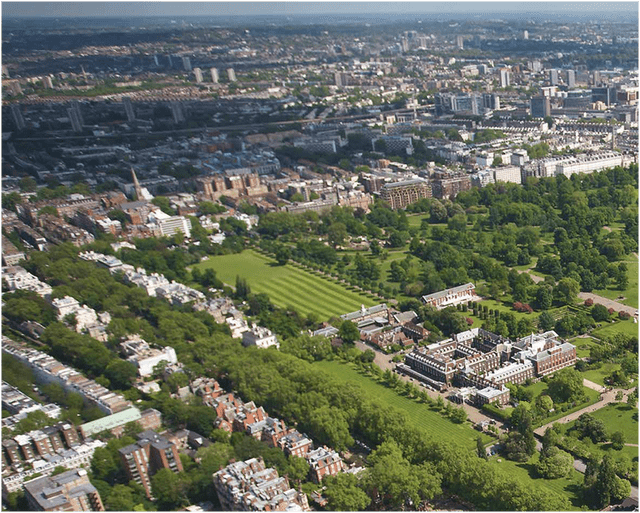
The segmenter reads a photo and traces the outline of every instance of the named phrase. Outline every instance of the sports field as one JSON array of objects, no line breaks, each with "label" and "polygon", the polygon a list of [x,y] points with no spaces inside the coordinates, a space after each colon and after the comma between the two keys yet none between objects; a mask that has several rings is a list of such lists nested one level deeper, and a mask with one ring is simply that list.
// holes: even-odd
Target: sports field
[{"label": "sports field", "polygon": [[[319,361],[312,364],[344,382],[352,382],[356,383],[369,392],[380,401],[406,411],[411,422],[416,426],[424,430],[435,440],[447,440],[459,446],[471,450],[475,448],[479,433],[471,428],[468,424],[457,424],[444,417],[437,412],[432,410],[426,405],[401,395],[389,388],[376,382],[370,377],[362,375],[350,365],[337,361]],[[490,438],[482,434],[484,442],[488,442]]]},{"label": "sports field", "polygon": [[217,277],[230,286],[235,286],[236,276],[246,279],[253,293],[266,293],[275,305],[284,308],[291,306],[303,316],[313,312],[322,320],[358,310],[363,303],[366,307],[381,303],[360,293],[349,290],[344,286],[330,279],[321,277],[288,264],[283,266],[278,265],[276,261],[252,250],[246,250],[238,254],[216,256],[196,265],[202,270],[212,268],[216,271]]}]

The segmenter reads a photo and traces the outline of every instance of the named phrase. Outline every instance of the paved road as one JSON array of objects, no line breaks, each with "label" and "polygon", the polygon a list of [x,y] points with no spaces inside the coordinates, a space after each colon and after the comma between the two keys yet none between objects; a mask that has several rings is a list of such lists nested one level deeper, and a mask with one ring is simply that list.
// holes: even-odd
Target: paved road
[{"label": "paved road", "polygon": [[602,393],[606,391],[605,387],[598,384],[590,381],[586,379],[583,379],[583,385],[596,391]]},{"label": "paved road", "polygon": [[624,311],[628,313],[632,316],[636,315],[638,313],[638,309],[598,295],[596,294],[585,292],[580,292],[578,295],[579,298],[583,300],[592,299],[594,303],[601,304],[608,308],[612,308],[616,312],[620,311]]}]

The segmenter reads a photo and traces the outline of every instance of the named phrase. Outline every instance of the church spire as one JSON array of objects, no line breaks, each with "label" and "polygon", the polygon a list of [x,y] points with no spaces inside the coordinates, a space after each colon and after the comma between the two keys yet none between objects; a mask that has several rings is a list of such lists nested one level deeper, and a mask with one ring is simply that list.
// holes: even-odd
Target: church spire
[{"label": "church spire", "polygon": [[141,188],[134,170],[132,166],[131,169],[132,177],[136,196],[135,200],[140,201],[143,199],[142,192]]}]

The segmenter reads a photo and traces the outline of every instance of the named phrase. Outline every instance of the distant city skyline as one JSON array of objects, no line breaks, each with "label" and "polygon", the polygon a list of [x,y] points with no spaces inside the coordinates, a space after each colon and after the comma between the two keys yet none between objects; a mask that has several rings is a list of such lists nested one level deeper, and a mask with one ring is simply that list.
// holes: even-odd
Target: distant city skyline
[{"label": "distant city skyline", "polygon": [[301,2],[297,1],[287,2],[21,2],[6,2],[2,3],[2,16],[7,18],[20,17],[134,17],[138,16],[152,17],[229,16],[247,16],[276,15],[295,16],[309,14],[337,14],[354,15],[388,13],[399,14],[443,13],[462,14],[467,13],[471,15],[528,12],[556,14],[591,14],[605,13],[609,15],[628,13],[637,17],[638,9],[638,2],[480,2]]}]

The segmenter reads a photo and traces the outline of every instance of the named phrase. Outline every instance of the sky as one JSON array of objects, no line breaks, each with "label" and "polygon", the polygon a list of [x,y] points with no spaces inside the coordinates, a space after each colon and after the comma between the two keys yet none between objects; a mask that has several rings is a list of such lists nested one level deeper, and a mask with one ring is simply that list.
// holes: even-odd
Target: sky
[{"label": "sky", "polygon": [[274,2],[247,2],[243,1],[225,2],[210,1],[204,2],[54,2],[2,1],[2,17],[79,17],[190,16],[226,16],[271,14],[276,15],[330,14],[397,13],[427,13],[431,12],[466,13],[534,12],[599,12],[608,11],[628,12],[636,18],[638,10],[638,2],[520,2],[516,1],[488,2],[475,1],[471,2],[375,2],[368,1],[352,2],[316,2],[296,1]]}]

